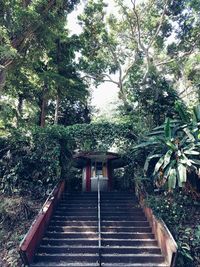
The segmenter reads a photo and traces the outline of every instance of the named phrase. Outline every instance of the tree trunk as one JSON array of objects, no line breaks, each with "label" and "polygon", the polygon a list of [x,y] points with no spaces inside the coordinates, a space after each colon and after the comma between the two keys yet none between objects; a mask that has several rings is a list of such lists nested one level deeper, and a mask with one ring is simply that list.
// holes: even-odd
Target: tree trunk
[{"label": "tree trunk", "polygon": [[[1,89],[4,87],[6,79],[6,73],[5,69],[0,69],[0,89]],[[0,90],[1,91],[3,90]]]},{"label": "tree trunk", "polygon": [[48,99],[47,97],[48,87],[46,83],[44,86],[44,88],[41,100],[41,107],[40,105],[41,109],[40,122],[40,126],[43,127],[45,127],[46,116],[47,108]]},{"label": "tree trunk", "polygon": [[22,95],[20,95],[18,99],[18,108],[17,106],[19,117],[21,118],[22,117],[23,107],[24,100]]},{"label": "tree trunk", "polygon": [[17,126],[18,126],[22,118],[23,114],[23,105],[24,99],[22,95],[19,95],[18,100],[17,110],[16,114],[17,118]]},{"label": "tree trunk", "polygon": [[59,110],[60,102],[60,98],[58,94],[57,96],[55,109],[54,124],[58,124],[58,118]]},{"label": "tree trunk", "polygon": [[41,110],[40,125],[41,127],[45,127],[46,114],[47,104],[47,100],[45,95],[44,94],[42,101]]}]

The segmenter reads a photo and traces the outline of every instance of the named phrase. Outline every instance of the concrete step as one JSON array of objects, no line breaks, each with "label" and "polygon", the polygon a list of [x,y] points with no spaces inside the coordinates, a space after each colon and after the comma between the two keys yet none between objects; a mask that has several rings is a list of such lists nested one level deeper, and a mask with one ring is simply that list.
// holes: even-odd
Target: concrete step
[{"label": "concrete step", "polygon": [[112,221],[110,220],[115,221],[147,221],[147,220],[144,216],[140,216],[136,215],[137,216],[131,215],[128,216],[124,215],[116,215],[106,216],[102,215],[101,219],[104,221],[106,220],[108,221]]},{"label": "concrete step", "polygon": [[61,211],[57,210],[54,214],[54,215],[63,216],[80,216],[78,215],[83,216],[97,216],[97,210],[79,210],[75,211],[71,210],[72,211],[68,210],[70,211]]},{"label": "concrete step", "polygon": [[120,210],[112,209],[111,211],[102,209],[101,211],[101,215],[102,217],[105,216],[133,216],[131,215],[137,216],[141,216],[145,217],[143,212],[142,211],[128,210],[129,211],[124,210]]},{"label": "concrete step", "polygon": [[134,239],[132,240],[137,239],[153,239],[154,237],[155,236],[151,233],[132,233],[130,232],[126,233],[128,232],[122,233],[124,232],[113,233],[107,232],[109,233],[103,233],[102,231],[101,237],[102,235],[102,239],[119,239],[117,240],[124,239]]},{"label": "concrete step", "polygon": [[135,220],[123,221],[117,220],[119,221],[113,220],[102,220],[102,227],[139,227],[137,226],[145,227],[149,226],[149,222],[147,220],[145,221]]},{"label": "concrete step", "polygon": [[83,221],[97,221],[97,215],[95,216],[88,216],[82,215],[72,216],[68,215],[66,216],[58,215],[54,215],[53,218],[53,220],[66,221],[80,221],[78,220]]},{"label": "concrete step", "polygon": [[120,246],[118,247],[125,246],[142,246],[146,247],[153,246],[157,246],[157,241],[154,239],[115,239],[109,238],[111,239],[105,238],[107,239],[102,239],[102,245],[103,247],[108,246]]},{"label": "concrete step", "polygon": [[111,206],[107,204],[108,205],[104,204],[101,204],[101,210],[106,210],[104,211],[109,210],[115,210],[119,211],[117,210],[122,210],[123,212],[124,208],[127,212],[129,210],[137,212],[138,211],[144,212],[143,211],[141,208],[136,207],[133,205],[117,205],[117,204],[112,206],[111,208]]},{"label": "concrete step", "polygon": [[[29,266],[32,267],[99,267],[99,263],[98,262],[94,263],[90,264],[92,263],[75,262],[71,263],[62,262],[50,263],[44,262],[40,262],[38,263],[34,263]],[[135,263],[126,263],[126,265],[123,264],[125,263],[102,263],[102,267],[140,267],[170,267],[164,263],[158,264],[160,263],[148,263],[147,265],[142,263],[143,264]]]},{"label": "concrete step", "polygon": [[63,195],[66,196],[75,196],[73,197],[80,196],[97,196],[97,192],[64,192]]},{"label": "concrete step", "polygon": [[68,211],[73,210],[96,210],[97,212],[97,207],[90,205],[92,206],[83,206],[76,204],[74,205],[61,205],[63,206],[59,205],[57,209],[59,211],[67,210],[65,211],[67,211],[70,210]]},{"label": "concrete step", "polygon": [[85,206],[88,202],[88,204],[97,205],[97,200],[87,199],[72,199],[74,200],[70,199],[70,200],[63,199],[58,203],[61,204],[75,204],[79,203],[80,204],[81,202],[82,206],[84,204]]},{"label": "concrete step", "polygon": [[73,238],[71,239],[80,238],[97,238],[98,234],[99,233],[89,232],[77,232],[79,233],[75,232],[46,232],[45,237],[50,238],[60,239],[62,238],[66,239],[66,238],[70,239]]},{"label": "concrete step", "polygon": [[120,246],[122,247],[114,246],[109,246],[105,247],[102,247],[102,254],[146,254],[161,254],[161,251],[159,247],[155,246],[148,247],[140,246],[129,246],[131,247],[125,246]]},{"label": "concrete step", "polygon": [[45,245],[41,246],[40,247],[38,251],[40,253],[48,253],[46,254],[53,253],[57,253],[55,254],[63,253],[67,254],[68,253],[72,254],[75,253],[75,254],[80,253],[93,253],[98,254],[99,251],[98,246],[43,246]]},{"label": "concrete step", "polygon": [[108,196],[106,197],[113,196],[132,196],[136,198],[137,198],[135,194],[132,192],[109,192],[103,191],[105,192],[101,192],[101,196],[106,196],[104,197]]},{"label": "concrete step", "polygon": [[78,260],[78,262],[93,263],[94,261],[94,263],[98,262],[99,255],[97,254],[91,254],[87,253],[83,254],[84,253],[72,254],[68,254],[62,253],[64,254],[58,254],[54,253],[48,254],[44,253],[46,254],[37,254],[35,257],[35,262],[55,262],[59,262],[64,261],[70,263],[72,263]]},{"label": "concrete step", "polygon": [[71,194],[64,194],[63,193],[62,198],[75,199],[84,199],[86,198],[97,199],[98,197],[97,193],[93,194],[79,194],[75,195]]},{"label": "concrete step", "polygon": [[58,219],[54,218],[54,219],[50,221],[50,226],[72,226],[76,227],[74,226],[83,227],[88,227],[92,226],[95,227],[97,226],[97,222],[96,220],[92,221],[88,221],[88,220],[81,221],[79,217],[79,220],[61,220],[61,221]]},{"label": "concrete step", "polygon": [[111,227],[107,226],[103,226],[102,228],[101,226],[101,231],[104,232],[117,233],[122,232],[126,233],[124,232],[130,233],[130,232],[134,233],[138,232],[139,233],[151,233],[152,231],[151,227],[121,227],[123,226],[119,227],[113,226]]},{"label": "concrete step", "polygon": [[148,264],[140,263],[142,264],[138,263],[126,263],[126,265],[123,264],[125,263],[102,263],[102,267],[125,267],[123,266],[128,267],[170,267],[165,263],[153,263],[149,262]]},{"label": "concrete step", "polygon": [[97,199],[98,197],[97,193],[95,194],[79,194],[75,195],[71,194],[64,194],[63,193],[62,198],[71,199]]},{"label": "concrete step", "polygon": [[90,263],[84,262],[77,262],[77,261],[72,263],[64,262],[40,262],[31,264],[30,267],[60,267],[58,266],[63,267],[99,267],[99,263],[97,262]]},{"label": "concrete step", "polygon": [[[70,254],[77,253],[98,253],[98,246],[40,246],[39,250],[37,251],[40,253],[48,253],[46,254],[53,253],[57,253],[55,254],[64,253],[72,253]],[[102,247],[101,251],[104,253],[109,254],[107,253],[114,254],[112,253],[120,254],[124,254],[122,253],[129,254],[138,254],[145,253],[150,254],[148,253],[157,254],[161,253],[159,248],[155,246],[149,247],[140,247],[136,246],[130,247],[125,247],[127,246],[121,247],[116,246],[110,247]]]},{"label": "concrete step", "polygon": [[164,259],[162,255],[158,254],[144,254],[145,253],[141,254],[106,254],[102,254],[102,263],[119,263],[117,262],[126,263],[146,263],[144,264],[151,263],[163,263],[164,261]]},{"label": "concrete step", "polygon": [[58,232],[79,232],[77,233],[86,232],[96,232],[98,231],[98,227],[96,226],[81,226],[77,227],[73,226],[56,226],[58,225],[51,226],[51,225],[48,227],[48,231],[51,232],[55,231]]},{"label": "concrete step", "polygon": [[119,196],[115,195],[116,196],[112,195],[114,196],[110,195],[112,196],[106,196],[101,194],[100,197],[102,201],[109,199],[114,199],[119,200],[117,199],[122,200],[120,199],[124,200],[123,199],[127,200],[126,199],[130,200],[130,199],[135,202],[138,202],[138,200],[135,196],[131,195],[129,195],[125,196],[127,195],[122,196],[124,195]]},{"label": "concrete step", "polygon": [[123,199],[117,198],[116,199],[114,198],[107,199],[107,198],[105,199],[101,199],[101,204],[106,204],[110,203],[110,205],[115,204],[125,204],[132,203],[134,206],[134,204],[138,204],[139,203],[134,200],[135,199],[129,198],[126,199],[122,198]]},{"label": "concrete step", "polygon": [[71,246],[81,246],[79,245],[88,246],[97,246],[98,244],[98,238],[82,238],[68,239],[61,238],[63,239],[55,238],[43,238],[41,245],[58,246],[66,246],[64,245]]}]

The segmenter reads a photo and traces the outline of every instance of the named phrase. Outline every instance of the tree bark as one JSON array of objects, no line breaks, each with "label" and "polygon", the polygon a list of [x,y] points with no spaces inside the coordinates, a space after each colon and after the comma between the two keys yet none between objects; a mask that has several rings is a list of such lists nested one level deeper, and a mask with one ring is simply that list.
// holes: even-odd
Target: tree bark
[{"label": "tree bark", "polygon": [[18,108],[17,106],[18,110],[18,112],[20,119],[22,117],[23,107],[23,105],[24,99],[22,95],[19,95],[18,102]]},{"label": "tree bark", "polygon": [[6,73],[5,69],[0,69],[0,88],[3,88],[5,84],[6,78]]},{"label": "tree bark", "polygon": [[48,100],[47,96],[48,88],[48,87],[45,83],[44,88],[41,100],[41,104],[40,109],[41,107],[40,121],[40,125],[41,127],[45,127],[46,117],[47,108]]},{"label": "tree bark", "polygon": [[40,122],[40,126],[44,128],[45,127],[46,115],[47,104],[47,100],[45,96],[43,96],[41,108],[41,113]]},{"label": "tree bark", "polygon": [[56,104],[55,109],[54,124],[58,124],[58,119],[59,115],[58,117],[59,112],[60,100],[60,99],[59,95],[57,95]]}]

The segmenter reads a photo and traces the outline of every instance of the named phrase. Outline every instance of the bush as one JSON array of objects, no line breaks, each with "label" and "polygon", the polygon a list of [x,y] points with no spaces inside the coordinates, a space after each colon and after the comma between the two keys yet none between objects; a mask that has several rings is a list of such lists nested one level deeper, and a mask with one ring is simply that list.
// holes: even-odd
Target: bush
[{"label": "bush", "polygon": [[54,133],[40,128],[37,128],[27,132],[21,131],[14,131],[8,137],[0,138],[1,156],[0,167],[1,191],[6,194],[19,193],[23,195],[25,193],[30,192],[30,194],[43,195],[50,190],[60,178],[63,161],[62,157],[69,160],[71,154],[68,150],[68,146],[63,139],[59,139]]},{"label": "bush", "polygon": [[153,195],[148,197],[146,201],[147,205],[153,209],[154,213],[157,217],[162,219],[166,224],[174,237],[178,245],[178,250],[177,267],[183,267],[188,266],[192,267],[199,266],[200,262],[200,248],[199,244],[200,240],[200,222],[199,211],[200,203],[192,200],[191,196],[183,192],[176,191],[173,195],[171,194],[162,194],[158,196]]}]

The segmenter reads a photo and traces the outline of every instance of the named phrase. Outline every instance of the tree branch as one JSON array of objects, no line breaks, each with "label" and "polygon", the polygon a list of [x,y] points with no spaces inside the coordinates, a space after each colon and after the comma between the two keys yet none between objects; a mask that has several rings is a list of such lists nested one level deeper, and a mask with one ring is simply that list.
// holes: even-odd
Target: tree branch
[{"label": "tree branch", "polygon": [[165,2],[162,14],[160,20],[159,24],[156,31],[154,35],[151,39],[148,45],[147,50],[149,50],[154,43],[156,39],[156,38],[158,35],[163,24],[167,8],[168,2],[170,0],[165,0]]},{"label": "tree branch", "polygon": [[[80,78],[84,79],[89,78],[89,79],[98,80],[102,80],[102,82],[110,82],[116,84],[119,88],[119,83],[115,81],[107,74],[103,74],[99,75],[86,75]],[[109,79],[104,79],[103,77],[107,77]]]},{"label": "tree branch", "polygon": [[108,78],[110,82],[112,82],[116,84],[117,84],[119,83],[115,81],[109,76],[111,75],[105,74],[101,74],[104,76]]},{"label": "tree branch", "polygon": [[194,53],[194,46],[190,51],[186,52],[183,54],[179,56],[179,55],[176,57],[172,59],[167,60],[162,62],[157,63],[156,66],[157,67],[171,63],[173,63],[173,62],[185,57],[186,57],[192,54],[193,51]]},{"label": "tree branch", "polygon": [[129,37],[131,40],[135,40],[134,36],[135,38],[135,26],[132,22],[132,20],[128,12],[127,13],[127,8],[128,7],[124,6],[121,2],[119,3],[121,7],[122,8],[127,20],[128,20],[130,27],[132,35],[133,36]]},{"label": "tree branch", "polygon": [[[125,71],[124,72],[124,76],[123,74],[122,81],[124,81],[125,80],[128,74],[130,69],[132,68],[135,63],[136,60],[134,59],[129,65]],[[136,58],[136,54],[135,52],[135,56]]]},{"label": "tree branch", "polygon": [[147,50],[145,46],[143,44],[141,38],[141,32],[140,21],[139,16],[137,12],[135,2],[137,0],[131,0],[131,2],[133,6],[133,11],[135,15],[136,19],[136,23],[138,35],[138,41],[139,45],[146,55]]}]

